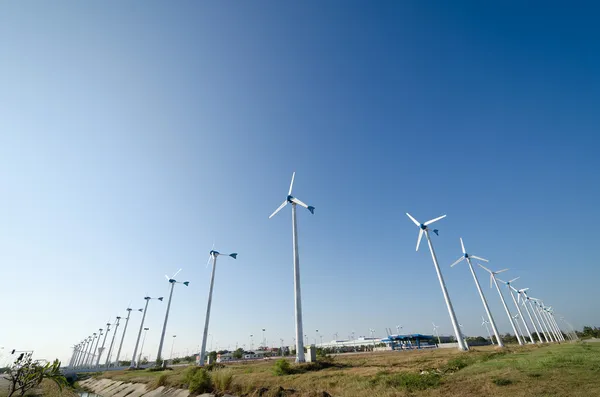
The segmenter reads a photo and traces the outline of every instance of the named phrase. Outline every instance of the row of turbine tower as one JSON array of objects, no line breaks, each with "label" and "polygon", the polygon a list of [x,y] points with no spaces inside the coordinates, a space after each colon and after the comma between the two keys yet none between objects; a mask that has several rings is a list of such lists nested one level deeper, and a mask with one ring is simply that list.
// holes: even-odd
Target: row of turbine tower
[{"label": "row of turbine tower", "polygon": [[[525,334],[516,330],[521,325],[515,322],[519,317],[525,328],[531,343],[535,343],[529,327],[519,305],[524,307],[539,341],[548,342],[558,342],[566,340],[555,318],[551,307],[546,307],[540,299],[527,296],[528,288],[516,289],[511,285],[516,279],[505,282],[495,276],[507,270],[493,271],[478,263],[478,265],[490,274],[490,286],[495,285],[514,332],[520,345],[526,343]],[[288,204],[292,207],[293,269],[294,281],[296,362],[305,362],[304,354],[302,310],[298,244],[298,232],[296,216],[296,206],[300,205],[314,214],[315,207],[306,204],[292,195],[295,173],[294,171],[287,195],[283,203],[269,216],[269,220]],[[426,237],[457,341],[459,350],[468,350],[448,294],[429,233],[429,225],[445,217],[445,215],[421,224],[407,212],[408,217],[419,227],[417,246],[417,252],[424,234]],[[70,366],[79,368],[99,366],[110,325],[108,323],[102,347],[98,348],[99,341],[102,334],[102,329],[75,346]],[[472,265],[471,259],[488,263],[487,259],[467,254],[461,237],[462,256],[451,267],[466,259],[488,317],[482,325],[491,324],[499,347],[503,345],[494,320]],[[214,249],[209,252],[209,263],[212,258],[212,270],[199,365],[205,365],[206,349],[217,257],[223,255]],[[162,350],[174,285],[178,283],[174,278],[181,269],[172,277],[165,276],[171,285],[171,289],[167,306],[164,323],[157,356],[157,362],[161,359]],[[138,366],[141,358],[141,353],[136,357],[149,301],[154,298],[145,297],[146,305],[144,309],[139,309],[143,314],[133,355],[130,364],[132,368]],[[513,318],[498,284],[498,280],[506,285],[518,312]],[[107,369],[111,364],[111,358],[114,341],[120,318],[117,317],[115,330],[105,363]],[[127,308],[128,315],[115,361],[117,366],[127,326],[132,308]],[[572,340],[577,336],[572,332],[567,334]],[[237,253],[225,254],[236,259]],[[517,293],[519,299],[515,299],[513,292]],[[437,235],[438,229],[432,231]],[[187,281],[180,284],[188,285]],[[161,297],[156,299],[163,301]]]},{"label": "row of turbine tower", "polygon": [[[291,195],[295,176],[294,171],[286,199],[270,216],[269,219],[283,209],[288,203],[292,205],[292,231],[293,237],[295,305],[296,328],[295,339],[297,355],[296,362],[305,362],[304,353],[300,283],[298,244],[296,214],[296,205],[300,205],[314,214],[314,207],[308,205]],[[104,329],[99,329],[99,333],[94,333],[73,347],[73,354],[69,364],[69,368],[99,368],[106,338],[111,324],[107,323],[106,333],[102,333]],[[212,270],[202,343],[199,365],[204,365],[206,357],[206,346],[210,316],[217,259],[218,256],[226,255],[236,259],[238,253],[225,254],[215,251],[213,247],[209,254],[209,263],[212,258]],[[107,369],[112,366],[118,366],[121,349],[132,309],[128,308],[128,314],[120,345],[115,360],[111,361],[112,350],[117,329],[121,317],[116,318],[116,327],[104,365]],[[131,368],[139,367],[141,359],[141,352],[137,352],[140,339],[143,329],[144,321],[148,306],[148,302],[155,298],[145,297],[146,305],[145,309],[139,309],[143,314],[133,355],[130,364]],[[164,323],[157,356],[157,363],[161,358],[162,350],[168,319],[174,285],[179,282],[174,279],[181,269],[172,277],[165,276],[171,285],[171,290],[167,306]],[[105,335],[102,347],[98,347],[101,335]],[[187,286],[190,282],[181,283]],[[156,299],[162,301],[162,297]]]},{"label": "row of turbine tower", "polygon": [[[79,343],[73,346],[73,353],[68,367],[80,369],[85,368],[100,368],[100,363],[101,357],[104,351],[106,339],[109,331],[112,324],[108,323],[105,333],[103,334],[104,329],[100,328],[98,333],[94,333]],[[213,289],[217,259],[218,256],[225,255],[237,259],[237,253],[227,254],[222,254],[214,249],[214,245],[209,254],[208,265],[212,259],[212,272],[202,345],[200,361],[200,365],[203,365],[206,357],[206,340],[207,340]],[[146,301],[144,309],[137,309],[142,315],[138,334],[133,354],[130,363],[130,368],[135,368],[139,367],[141,361],[143,348],[147,332],[144,335],[141,347],[139,345],[143,330],[148,331],[148,328],[144,328],[144,324],[150,300],[154,300],[163,301],[163,297],[154,298],[147,296],[143,298]],[[162,350],[167,327],[172,298],[175,284],[182,284],[189,287],[189,281],[179,282],[175,278],[182,269],[180,269],[171,277],[164,275],[171,287],[161,336],[156,361],[159,362],[162,358]],[[128,307],[126,310],[128,311],[119,347],[114,362],[111,360],[115,337],[116,335],[121,317],[117,315],[115,323],[115,328],[104,366],[107,369],[113,366],[119,366],[119,360],[121,351],[132,309]],[[99,347],[99,343],[101,335],[105,336],[101,347]],[[138,354],[138,347],[140,347],[140,350]]]},{"label": "row of turbine tower", "polygon": [[[572,340],[578,339],[575,332],[568,322],[562,318],[561,319],[572,329],[564,335],[555,318],[553,308],[546,306],[542,300],[528,295],[529,288],[517,289],[511,284],[520,277],[507,281],[503,281],[495,276],[510,269],[493,271],[481,264],[476,264],[489,273],[490,277],[490,288],[495,286],[512,328],[519,344],[536,343],[528,323],[522,312],[521,306],[525,311],[539,342],[551,343],[565,341],[565,335]],[[445,215],[439,217],[423,223],[419,222],[407,212],[408,217],[419,229],[416,251],[418,251],[423,235],[426,237],[434,265],[440,284],[458,345],[458,350],[469,350],[464,338],[450,299],[429,233],[431,224],[446,217]],[[462,238],[460,239],[462,255],[449,267],[453,267],[463,261],[467,263],[488,318],[483,317],[482,325],[490,324],[496,338],[496,343],[500,347],[504,347],[493,316],[474,269],[472,260],[485,262],[489,260],[467,253]],[[517,311],[513,316],[501,291],[498,281],[505,285]],[[522,330],[519,318],[525,329],[526,335]],[[434,234],[438,235],[438,229],[433,229]],[[493,339],[488,328],[488,333],[493,343]]]}]

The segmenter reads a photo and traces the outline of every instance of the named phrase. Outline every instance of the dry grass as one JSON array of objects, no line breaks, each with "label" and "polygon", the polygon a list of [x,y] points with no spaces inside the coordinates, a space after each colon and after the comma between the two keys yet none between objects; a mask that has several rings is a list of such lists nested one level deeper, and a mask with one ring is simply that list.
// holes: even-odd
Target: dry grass
[{"label": "dry grass", "polygon": [[[545,396],[585,396],[600,395],[600,344],[577,344],[513,347],[500,350],[490,347],[475,348],[463,353],[450,349],[339,355],[333,358],[333,362],[323,366],[292,366],[292,374],[277,376],[273,371],[275,360],[226,364],[226,369],[215,370],[212,376],[218,391],[250,396],[324,396],[323,391],[338,397],[380,397],[403,396],[444,397],[476,395],[526,397]],[[172,371],[160,372],[134,371],[116,371],[101,375],[107,378],[145,383],[156,382],[157,377],[163,376],[161,381],[173,387],[184,387],[184,368],[178,368]]]}]

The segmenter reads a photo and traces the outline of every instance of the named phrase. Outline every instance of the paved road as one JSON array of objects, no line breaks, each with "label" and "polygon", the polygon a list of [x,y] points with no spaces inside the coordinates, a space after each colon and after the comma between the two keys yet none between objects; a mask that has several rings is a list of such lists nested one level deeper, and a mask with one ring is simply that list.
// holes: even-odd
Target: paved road
[{"label": "paved road", "polygon": [[0,395],[6,395],[8,391],[9,382],[4,376],[4,374],[0,375]]}]

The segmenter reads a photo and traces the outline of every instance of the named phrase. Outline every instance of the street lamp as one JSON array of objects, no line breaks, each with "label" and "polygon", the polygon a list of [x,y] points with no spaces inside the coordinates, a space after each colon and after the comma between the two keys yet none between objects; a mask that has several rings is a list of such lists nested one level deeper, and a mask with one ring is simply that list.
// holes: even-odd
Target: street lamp
[{"label": "street lamp", "polygon": [[139,343],[147,311],[148,304],[150,300],[156,299],[160,301],[163,301],[163,297],[156,298],[152,298],[148,296],[144,297],[146,301],[145,307],[143,311],[143,316],[141,321],[140,328],[136,342],[135,346],[134,351],[130,365],[130,370],[139,366],[139,362],[136,363],[135,360]]}]

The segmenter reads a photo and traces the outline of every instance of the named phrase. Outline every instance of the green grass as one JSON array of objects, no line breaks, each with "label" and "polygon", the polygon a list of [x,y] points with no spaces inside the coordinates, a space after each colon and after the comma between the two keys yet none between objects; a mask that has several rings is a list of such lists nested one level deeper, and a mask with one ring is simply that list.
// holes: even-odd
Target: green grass
[{"label": "green grass", "polygon": [[[600,395],[600,344],[565,343],[560,345],[511,346],[504,349],[489,347],[472,348],[469,352],[459,352],[453,349],[443,349],[402,352],[386,352],[342,355],[331,358],[323,358],[322,362],[297,365],[290,361],[269,360],[226,364],[223,368],[215,368],[200,375],[199,384],[208,385],[217,392],[253,396],[308,396],[321,395],[326,392],[337,397],[389,397],[393,396],[442,397],[473,395],[484,395],[517,397],[566,396],[570,397]],[[161,373],[142,371],[121,371],[107,373],[101,376],[123,381],[147,383],[152,386],[158,382],[173,387],[190,388],[190,372],[196,373],[197,369],[187,369],[183,367]]]}]

